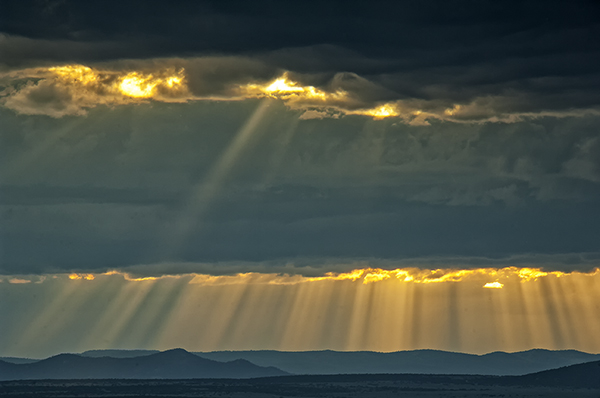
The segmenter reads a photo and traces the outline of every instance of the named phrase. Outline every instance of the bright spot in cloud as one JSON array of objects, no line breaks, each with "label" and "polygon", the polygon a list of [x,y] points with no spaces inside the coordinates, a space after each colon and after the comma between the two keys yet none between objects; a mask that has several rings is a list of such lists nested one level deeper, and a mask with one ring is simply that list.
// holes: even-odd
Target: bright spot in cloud
[{"label": "bright spot in cloud", "polygon": [[[93,94],[102,98],[105,102],[109,100],[111,96],[116,97],[124,96],[134,98],[152,98],[157,96],[159,86],[167,90],[181,89],[184,82],[184,69],[180,69],[177,73],[172,70],[158,70],[150,74],[134,71],[110,71],[94,69],[83,65],[67,65],[58,67],[53,67],[46,69],[60,82],[76,92],[87,91],[88,95]],[[118,102],[118,98],[113,98],[113,102]]]},{"label": "bright spot in cloud", "polygon": [[[346,107],[354,100],[345,90],[338,90],[334,92],[328,92],[313,86],[303,86],[299,83],[290,79],[287,72],[280,77],[269,83],[263,85],[259,84],[248,84],[240,86],[241,94],[248,97],[267,97],[280,99],[286,101],[287,104],[293,107],[313,106],[318,107],[322,111],[328,109],[337,111],[334,115],[343,114],[350,114],[368,116],[378,119],[390,117],[401,116],[398,107],[393,103],[386,103],[373,108],[350,110]],[[325,113],[320,113],[321,117],[329,114]]]},{"label": "bright spot in cloud", "polygon": [[496,281],[497,282],[490,282],[486,283],[483,287],[486,288],[499,289],[503,288],[504,285]]},{"label": "bright spot in cloud", "polygon": [[179,77],[175,76],[171,76],[167,78],[166,81],[167,86],[171,88],[182,83],[182,79]]},{"label": "bright spot in cloud", "polygon": [[146,76],[140,75],[136,72],[132,72],[124,77],[119,86],[122,93],[128,96],[140,98],[148,98],[152,96],[155,88],[159,81],[153,79],[153,75],[148,75]]},{"label": "bright spot in cloud", "polygon": [[18,278],[12,278],[7,281],[11,284],[26,284],[31,283],[31,280],[24,279]]},{"label": "bright spot in cloud", "polygon": [[265,85],[257,84],[246,84],[239,87],[243,95],[251,97],[268,97],[289,100],[292,102],[313,102],[322,103],[328,101],[336,101],[343,100],[348,94],[341,90],[331,93],[324,91],[313,86],[302,86],[300,83],[290,80],[287,72],[280,77],[270,83]]},{"label": "bright spot in cloud", "polygon": [[157,86],[162,85],[171,88],[182,84],[182,78],[178,76],[170,76],[164,79],[155,77],[151,74],[146,75],[135,72],[131,72],[124,77],[121,81],[119,88],[124,95],[137,98],[150,98],[155,95]]},{"label": "bright spot in cloud", "polygon": [[[148,99],[166,102],[184,102],[192,100],[207,99],[193,94],[189,88],[184,69],[166,68],[147,68],[140,70],[99,69],[77,64],[44,68],[38,68],[23,70],[18,77],[35,79],[24,86],[14,87],[13,93],[4,99],[4,106],[24,114],[38,114],[59,117],[67,115],[85,115],[87,109],[100,105],[111,105],[129,104]],[[302,109],[309,112],[303,113],[302,119],[330,117],[335,118],[345,115],[360,115],[380,119],[397,116],[412,121],[416,114],[412,113],[400,114],[400,103],[385,103],[372,108],[356,93],[348,92],[340,88],[331,90],[303,84],[290,78],[289,73],[285,72],[280,77],[265,83],[250,82],[246,84],[231,83],[220,96],[208,97],[212,100],[220,100],[262,98],[272,98],[284,101],[287,106],[293,109]],[[38,98],[55,96],[49,100],[40,102]]]},{"label": "bright spot in cloud", "polygon": [[[540,270],[540,269],[525,268],[521,268],[520,270],[519,268],[519,277],[523,279],[528,281],[531,280],[536,280],[541,277],[544,277],[548,275],[548,273]],[[560,277],[565,275],[564,273],[560,272],[552,272],[555,276]]]},{"label": "bright spot in cloud", "polygon": [[366,115],[371,116],[377,119],[385,118],[390,117],[399,116],[399,113],[392,104],[384,104],[375,108],[357,112],[358,113]]},{"label": "bright spot in cloud", "polygon": [[73,273],[69,275],[69,279],[74,280],[88,280],[90,281],[95,279],[95,276],[92,274],[81,274]]},{"label": "bright spot in cloud", "polygon": [[298,87],[297,83],[288,81],[286,73],[284,76],[276,80],[270,85],[264,89],[265,92],[275,94],[303,93],[305,89],[302,87]]},{"label": "bright spot in cloud", "polygon": [[[263,284],[286,285],[310,282],[333,281],[347,281],[358,282],[362,284],[395,282],[421,284],[432,284],[471,281],[482,284],[486,280],[495,279],[495,282],[486,282],[482,287],[500,289],[508,282],[522,283],[535,281],[539,278],[553,277],[557,278],[570,275],[559,271],[547,272],[531,268],[507,267],[503,268],[443,269],[402,268],[390,270],[375,268],[356,269],[349,272],[341,273],[328,272],[321,276],[307,276],[282,273],[265,273],[255,272],[239,273],[231,275],[215,275],[195,273],[175,274],[167,274],[160,276],[151,276],[135,275],[115,270],[99,274],[83,274],[73,273],[67,276],[72,280],[93,280],[100,277],[119,276],[130,282],[155,281],[165,279],[189,278],[191,284],[221,285],[238,284]],[[600,268],[593,272],[585,275],[595,275],[600,274]],[[537,274],[536,278],[530,277]]]},{"label": "bright spot in cloud", "polygon": [[56,67],[52,67],[48,69],[51,73],[52,72],[62,79],[68,81],[72,83],[79,83],[88,84],[93,83],[98,81],[99,75],[90,68],[82,65],[66,65],[68,66]]}]

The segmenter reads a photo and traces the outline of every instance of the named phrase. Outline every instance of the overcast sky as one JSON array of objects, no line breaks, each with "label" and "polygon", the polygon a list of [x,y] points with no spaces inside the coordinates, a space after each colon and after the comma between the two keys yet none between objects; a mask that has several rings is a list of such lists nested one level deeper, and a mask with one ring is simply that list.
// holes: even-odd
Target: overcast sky
[{"label": "overcast sky", "polygon": [[[227,273],[270,270],[304,274],[352,270],[359,263],[385,268],[532,265],[554,270],[591,270],[599,264],[600,223],[600,5],[596,2],[326,2],[302,2],[284,5],[278,2],[183,2],[179,3],[116,1],[7,1],[0,3],[0,274],[15,275],[70,271],[101,272],[116,268],[151,275],[187,272]],[[133,98],[113,89],[133,72],[146,79],[162,79],[146,98]],[[284,76],[289,87],[311,87],[311,94],[265,94],[263,88]],[[86,67],[73,76],[60,67]],[[393,114],[376,116],[382,106]]]},{"label": "overcast sky", "polygon": [[334,349],[391,351],[426,348],[478,353],[546,348],[600,352],[600,133],[600,3],[596,1],[213,1],[4,0],[0,2],[0,356],[41,356],[100,348],[218,350],[261,349],[300,350]]}]

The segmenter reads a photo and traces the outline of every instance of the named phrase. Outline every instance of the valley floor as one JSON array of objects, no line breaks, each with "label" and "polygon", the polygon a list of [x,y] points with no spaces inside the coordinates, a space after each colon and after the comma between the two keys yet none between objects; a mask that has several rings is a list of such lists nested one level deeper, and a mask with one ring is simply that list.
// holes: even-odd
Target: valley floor
[{"label": "valley floor", "polygon": [[241,380],[222,379],[168,380],[43,380],[0,382],[0,397],[38,398],[77,397],[181,397],[252,398],[308,397],[321,398],[359,398],[414,397],[432,398],[437,397],[512,397],[516,398],[543,397],[569,397],[596,398],[600,397],[600,389],[551,388],[540,386],[498,385],[493,378],[477,376],[420,376],[412,380],[410,375],[389,375],[370,377],[364,375],[327,377],[319,376],[305,376]]}]

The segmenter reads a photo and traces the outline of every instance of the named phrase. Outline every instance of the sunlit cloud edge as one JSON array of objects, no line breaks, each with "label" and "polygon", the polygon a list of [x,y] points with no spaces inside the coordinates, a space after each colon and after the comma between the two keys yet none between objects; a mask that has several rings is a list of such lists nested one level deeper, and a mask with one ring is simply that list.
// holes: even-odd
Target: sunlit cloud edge
[{"label": "sunlit cloud edge", "polygon": [[[300,119],[338,118],[351,115],[368,117],[375,120],[392,119],[410,125],[428,125],[434,120],[462,123],[485,123],[490,122],[513,123],[528,119],[544,117],[580,117],[588,115],[600,115],[600,109],[592,108],[557,110],[545,110],[534,112],[502,112],[489,108],[496,97],[476,98],[465,104],[439,103],[415,99],[400,99],[385,101],[366,101],[357,94],[338,87],[327,89],[301,83],[291,78],[288,71],[280,71],[278,75],[270,79],[226,83],[223,92],[207,95],[195,95],[188,85],[186,68],[182,66],[166,66],[142,69],[124,68],[127,62],[123,61],[120,68],[96,67],[78,64],[70,64],[15,70],[0,74],[0,85],[5,87],[0,93],[0,104],[20,114],[43,115],[59,118],[65,116],[85,116],[89,110],[98,106],[114,106],[145,103],[152,101],[172,103],[184,103],[192,101],[239,101],[255,98],[269,98],[284,102],[289,108],[300,111]],[[67,102],[61,104],[59,100],[47,101],[47,105],[39,106],[28,102],[28,95],[38,91],[45,91],[45,95],[56,95],[70,98]],[[169,60],[146,60],[151,66],[153,62],[164,63]],[[18,85],[11,84],[15,81],[20,81]],[[54,94],[47,93],[54,90]]]}]

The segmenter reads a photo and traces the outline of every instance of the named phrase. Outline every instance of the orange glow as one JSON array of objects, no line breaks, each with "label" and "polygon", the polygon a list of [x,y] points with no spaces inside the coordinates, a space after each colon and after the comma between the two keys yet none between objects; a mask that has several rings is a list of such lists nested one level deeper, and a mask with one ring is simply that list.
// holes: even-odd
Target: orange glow
[{"label": "orange glow", "polygon": [[399,116],[399,113],[394,105],[390,104],[384,104],[380,106],[375,108],[355,112],[355,113],[365,115],[371,116],[377,119],[380,119],[390,117]]},{"label": "orange glow", "polygon": [[132,277],[129,273],[125,273],[113,270],[114,271],[109,271],[102,274],[100,275],[104,276],[108,276],[117,275],[121,276],[127,281],[137,282],[150,281],[155,281],[160,279],[173,278],[179,278],[179,276],[177,275],[166,275],[159,277]]},{"label": "orange glow", "polygon": [[[407,267],[389,270],[377,268],[361,268],[348,272],[312,276],[251,272],[228,275],[214,275],[194,273],[145,277],[118,271],[94,274],[95,279],[86,283],[84,273],[48,275],[40,285],[3,285],[27,295],[35,287],[39,298],[29,307],[24,307],[23,322],[7,322],[7,336],[17,342],[14,349],[23,351],[41,349],[51,342],[63,340],[65,327],[75,329],[72,350],[82,351],[91,347],[110,348],[116,346],[169,348],[177,345],[195,351],[258,349],[276,349],[290,351],[322,349],[391,351],[428,348],[478,353],[494,351],[519,351],[537,347],[553,349],[577,349],[600,353],[598,306],[600,299],[600,268],[589,272],[554,272],[533,268],[420,269]],[[37,276],[16,276],[3,276],[7,282],[10,278],[34,282]]]},{"label": "orange glow", "polygon": [[26,284],[31,283],[31,280],[19,278],[12,278],[7,281],[11,284]]},{"label": "orange glow", "polygon": [[177,73],[171,70],[160,70],[150,75],[135,71],[128,72],[120,71],[104,71],[81,65],[68,65],[48,68],[58,81],[76,90],[86,91],[88,96],[95,95],[107,102],[118,101],[119,95],[131,98],[153,98],[157,96],[159,86],[166,90],[178,90],[184,87],[184,70],[182,69]]},{"label": "orange glow", "polygon": [[95,276],[92,274],[81,274],[73,273],[68,276],[70,280],[86,280],[91,281],[95,279]]},{"label": "orange glow", "polygon": [[48,69],[56,75],[63,80],[68,81],[72,83],[79,83],[88,84],[93,83],[98,81],[99,75],[90,68],[82,65],[66,65],[68,66],[56,67],[52,67]]},{"label": "orange glow", "polygon": [[158,80],[154,79],[152,75],[141,75],[136,72],[131,72],[123,78],[119,86],[119,88],[124,95],[139,98],[147,98],[152,97],[155,88],[159,82]]},{"label": "orange glow", "polygon": [[552,275],[558,277],[564,276],[566,273],[554,271],[550,273],[544,272],[539,269],[525,268],[520,268],[518,272],[520,278],[527,281],[532,280],[536,280],[541,277],[546,277],[544,276]]},{"label": "orange glow", "polygon": [[[107,105],[124,104],[151,99],[166,102],[183,102],[200,98],[191,93],[188,87],[184,69],[176,71],[172,68],[141,70],[106,70],[75,64],[32,70],[36,76],[51,81],[68,91],[72,97],[73,107],[61,112],[46,110],[50,116],[58,117],[68,114],[85,115],[85,109],[102,104]],[[219,100],[253,98],[271,98],[284,101],[290,108],[308,111],[303,114],[305,119],[311,112],[319,117],[333,117],[337,118],[341,115],[361,115],[379,119],[394,117],[401,117],[413,124],[424,122],[417,116],[422,112],[416,111],[401,114],[399,101],[381,104],[373,108],[356,109],[368,105],[355,95],[340,89],[331,90],[303,84],[290,78],[289,73],[285,72],[279,77],[267,83],[249,83],[230,87],[231,91],[222,97],[211,97],[211,100]]]},{"label": "orange glow", "polygon": [[165,81],[167,86],[171,88],[182,83],[182,78],[180,77],[174,76],[170,76]]},{"label": "orange glow", "polygon": [[266,85],[254,84],[249,84],[240,86],[242,93],[251,97],[269,97],[287,100],[312,102],[316,101],[320,103],[327,101],[343,99],[346,95],[346,92],[339,90],[334,93],[329,93],[312,86],[303,86],[289,79],[287,71],[279,78]]},{"label": "orange glow", "polygon": [[484,288],[499,289],[503,288],[504,285],[496,281],[497,282],[489,282],[487,283],[483,286]]},{"label": "orange glow", "polygon": [[[214,285],[249,284],[291,285],[301,283],[327,281],[346,281],[359,282],[363,284],[394,282],[417,284],[433,284],[453,282],[487,280],[491,279],[495,282],[483,282],[485,288],[502,288],[507,283],[523,283],[537,280],[540,278],[553,277],[557,278],[572,274],[591,275],[600,274],[600,268],[590,273],[566,273],[558,271],[546,272],[538,268],[519,268],[515,266],[502,268],[450,269],[435,269],[403,268],[388,270],[377,268],[363,268],[344,273],[337,273],[329,272],[321,276],[312,277],[308,276],[284,274],[251,272],[228,275],[214,275],[193,273],[177,275],[165,275],[157,277],[137,277],[118,271],[111,271],[101,274],[105,276],[120,275],[126,280],[135,282],[177,278],[189,278],[191,284]],[[71,274],[69,279],[81,279],[85,275]],[[95,277],[91,274],[87,274],[87,279]]]},{"label": "orange glow", "polygon": [[390,278],[390,274],[385,272],[369,272],[364,276],[363,283],[366,283],[377,282]]},{"label": "orange glow", "polygon": [[[305,91],[305,88],[297,86],[297,83],[289,81],[285,73],[284,76],[280,78],[275,80],[272,84],[265,88],[264,91],[271,94],[280,94],[301,93]],[[314,90],[314,87],[310,87],[310,88]]]}]

